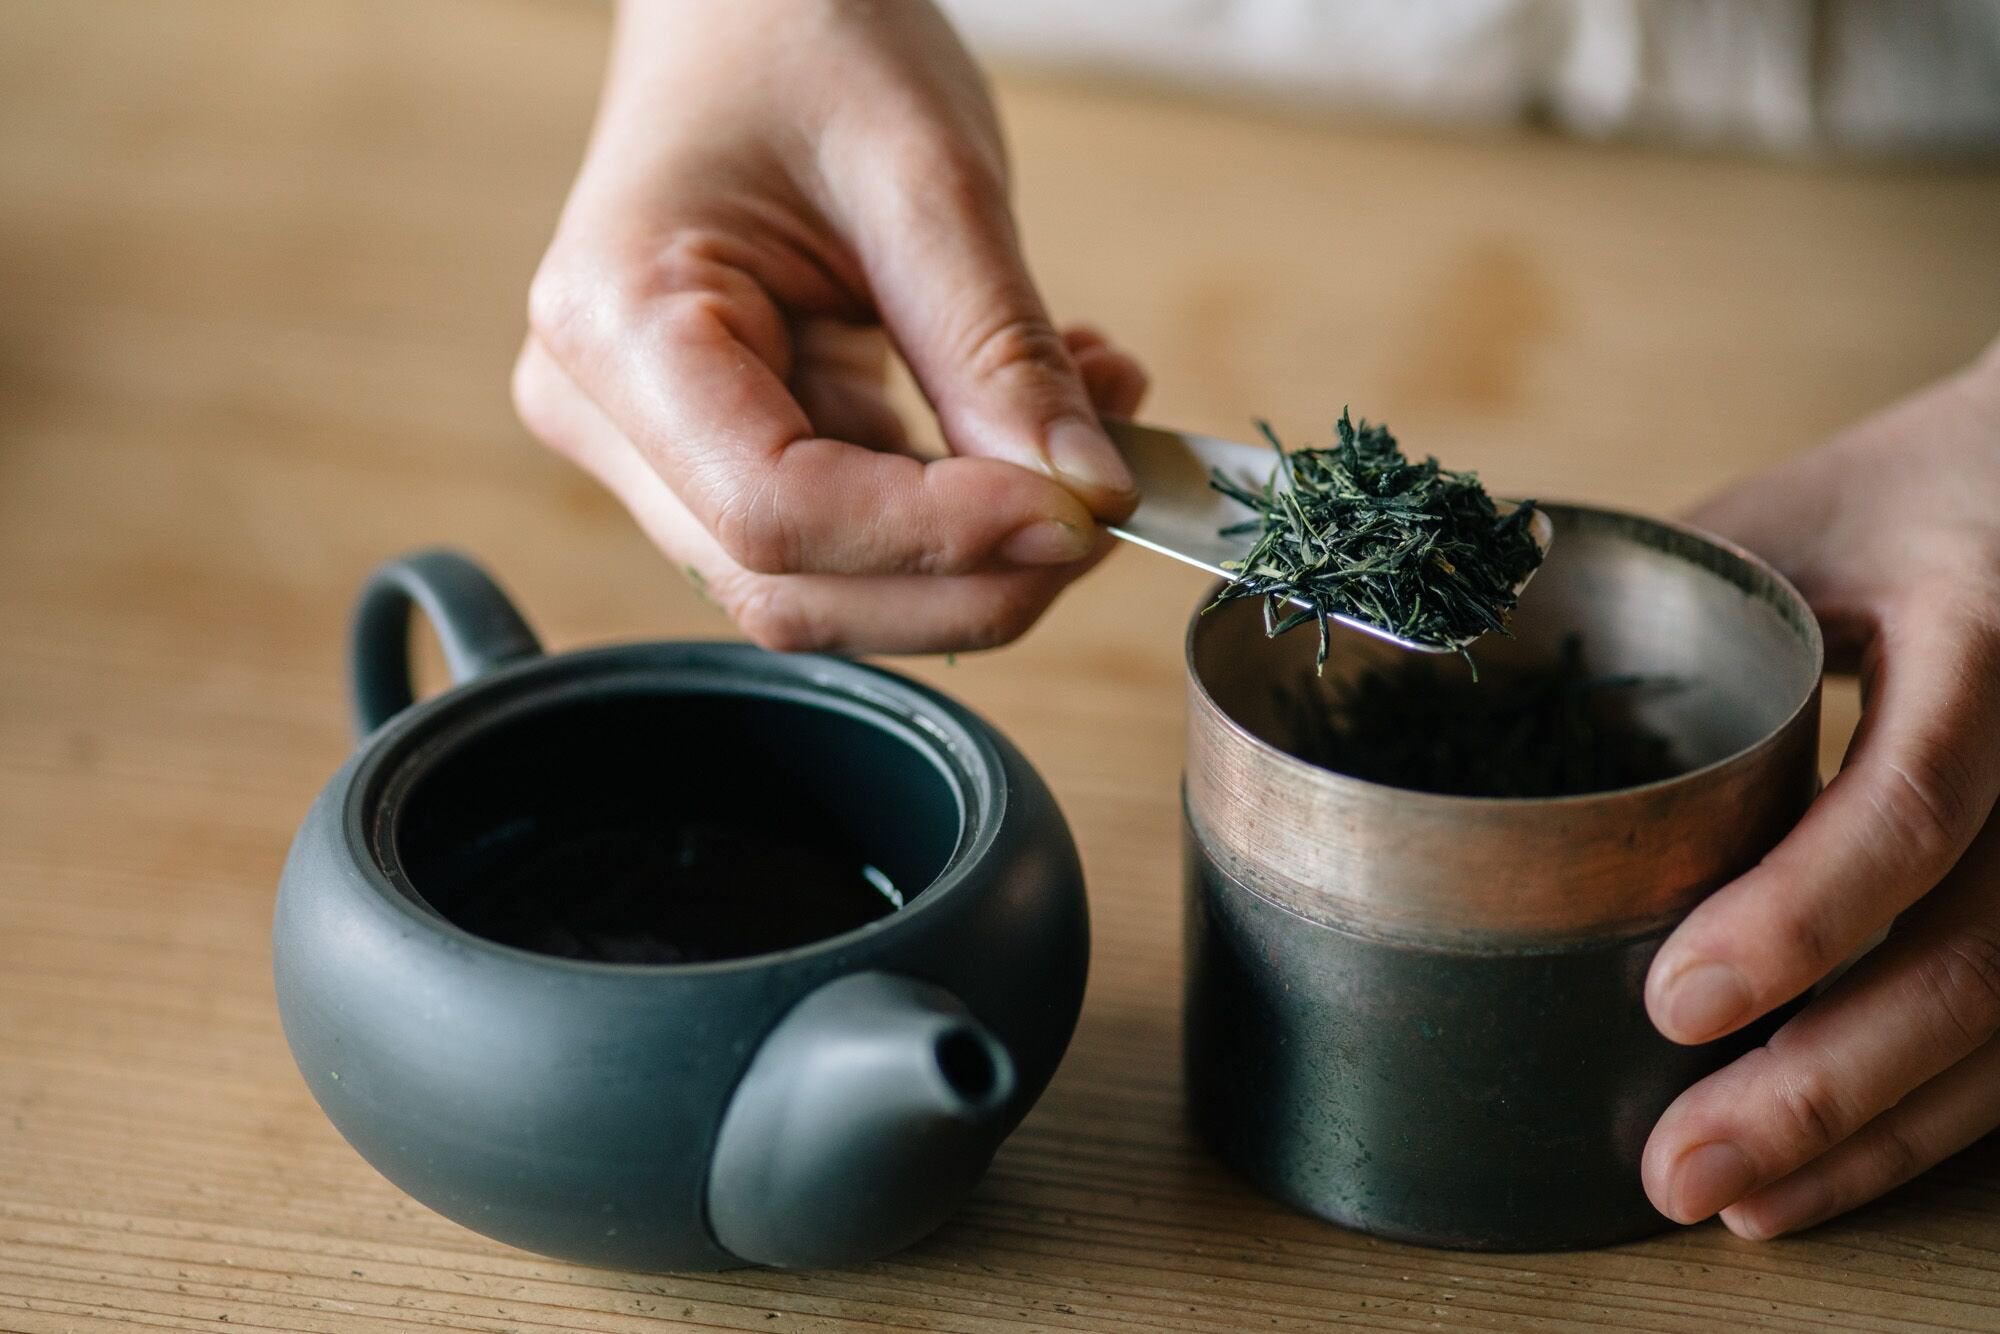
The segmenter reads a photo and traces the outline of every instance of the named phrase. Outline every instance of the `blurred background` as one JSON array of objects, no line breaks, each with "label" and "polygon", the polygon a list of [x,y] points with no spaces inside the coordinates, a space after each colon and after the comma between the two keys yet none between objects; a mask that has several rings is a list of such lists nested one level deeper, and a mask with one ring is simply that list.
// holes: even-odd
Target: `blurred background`
[{"label": "blurred background", "polygon": [[[615,638],[732,634],[588,479],[534,445],[513,418],[507,373],[522,333],[526,288],[586,136],[605,46],[608,9],[560,0],[31,0],[8,6],[0,45],[0,1246],[46,1281],[48,1300],[85,1300],[35,1246],[126,1254],[132,1228],[153,1239],[132,1291],[172,1293],[171,1268],[222,1286],[224,1257],[263,1247],[272,1272],[288,1271],[301,1239],[366,1233],[429,1256],[464,1244],[464,1233],[414,1207],[355,1161],[314,1108],[291,1070],[269,1001],[268,903],[291,830],[347,747],[340,655],[348,599],[364,572],[411,546],[457,544],[491,562],[553,648]],[[1709,59],[1730,113],[1692,120],[1656,80],[1662,51],[1745,50],[1717,9],[1800,12],[1817,6],[1694,6],[1696,37],[1662,35],[1628,15],[1564,28],[1558,6],[1416,6],[1483,53],[1445,64],[1401,58],[1355,26],[1385,6],[952,3],[950,9],[997,59],[1018,203],[1037,275],[1058,317],[1106,327],[1150,365],[1155,388],[1145,416],[1240,438],[1264,415],[1290,440],[1322,440],[1342,405],[1384,420],[1416,451],[1480,470],[1494,490],[1673,512],[1966,361],[2000,330],[2000,179],[1991,162],[1991,6],[1940,5],[1922,42],[1930,74],[1884,102],[1881,72],[1859,74],[1818,27],[1805,65]],[[1179,1119],[1174,996],[1178,976],[1179,637],[1203,581],[1137,552],[1119,553],[1021,644],[947,665],[902,663],[994,719],[1051,778],[1085,855],[1098,923],[1092,998],[1072,1059],[991,1183],[929,1255],[1068,1215],[1062,1242],[991,1280],[1023,1303],[1063,1294],[1056,1256],[1111,1262],[1132,1219],[1161,1228],[1155,1242],[1193,1254],[1203,1236],[1263,1234],[1318,1254],[1371,1247],[1252,1198],[1190,1147]],[[1854,715],[1851,691],[1836,698],[1826,754],[1833,764]]]}]

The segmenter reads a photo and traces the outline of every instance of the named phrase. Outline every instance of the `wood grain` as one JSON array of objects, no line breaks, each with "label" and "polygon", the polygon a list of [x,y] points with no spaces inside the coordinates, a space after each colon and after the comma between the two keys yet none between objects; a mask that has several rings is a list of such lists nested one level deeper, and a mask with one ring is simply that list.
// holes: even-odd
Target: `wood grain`
[{"label": "wood grain", "polygon": [[[347,599],[369,565],[400,548],[446,540],[490,560],[553,644],[729,633],[592,486],[525,440],[504,393],[526,282],[575,162],[603,51],[598,6],[464,0],[146,5],[44,0],[11,6],[0,52],[0,1123],[0,1329],[523,1330],[1184,1329],[2000,1330],[2000,1152],[1984,1144],[1875,1206],[1805,1237],[1754,1247],[1710,1225],[1599,1253],[1532,1257],[1450,1255],[1394,1246],[1287,1213],[1234,1180],[1189,1137],[1177,1092],[1179,632],[1200,580],[1131,552],[1071,594],[1023,644],[959,661],[900,663],[994,719],[1046,772],[1083,845],[1097,925],[1094,977],[1081,1031],[1057,1081],[963,1214],[906,1255],[848,1273],[631,1276],[545,1262],[472,1235],[400,1196],[339,1141],[296,1078],[279,1033],[266,969],[269,899],[291,829],[346,747],[338,663]],[[1447,140],[1010,79],[1002,83],[1028,243],[1057,310],[1104,323],[1151,362],[1158,419],[1231,433],[1257,412],[1304,436],[1348,401],[1504,488],[1672,511],[1953,365],[1992,334],[2000,306],[2000,179],[1970,170],[1812,167],[1585,147],[1535,137]],[[1829,757],[1855,716],[1852,691],[1836,694]]]}]

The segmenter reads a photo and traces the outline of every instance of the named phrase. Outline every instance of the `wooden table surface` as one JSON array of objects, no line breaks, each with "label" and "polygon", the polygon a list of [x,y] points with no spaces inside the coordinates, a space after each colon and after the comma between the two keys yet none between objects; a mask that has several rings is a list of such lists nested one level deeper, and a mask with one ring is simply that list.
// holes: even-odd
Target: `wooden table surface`
[{"label": "wooden table surface", "polygon": [[[446,540],[488,559],[553,644],[729,633],[593,486],[526,440],[504,391],[526,284],[585,132],[605,30],[600,7],[527,1],[138,5],[46,0],[8,7],[0,76],[0,1329],[44,1331],[230,1327],[274,1330],[1033,1329],[2000,1329],[2000,1149],[1983,1144],[1874,1206],[1801,1238],[1751,1246],[1712,1224],[1601,1252],[1531,1257],[1436,1253],[1385,1243],[1287,1212],[1235,1180],[1189,1136],[1177,1087],[1179,635],[1201,580],[1146,554],[1124,552],[1014,648],[899,665],[982,710],[1043,769],[1074,825],[1091,883],[1097,948],[1082,1027],[1055,1083],[958,1218],[900,1257],[850,1272],[659,1276],[600,1272],[542,1260],[475,1236],[402,1197],[335,1136],[290,1065],[272,1001],[266,933],[275,877],[293,827],[346,746],[339,662],[347,600],[367,567],[398,549]],[[1582,146],[1536,137],[1442,138],[1013,79],[1002,82],[1030,248],[1057,312],[1104,322],[1152,362],[1155,418],[1230,433],[1261,412],[1292,434],[1320,433],[1344,401],[1508,490],[1672,511],[1957,363],[2000,326],[2000,176],[1968,169],[1815,167]],[[1854,717],[1852,690],[1835,691],[1829,756]]]}]

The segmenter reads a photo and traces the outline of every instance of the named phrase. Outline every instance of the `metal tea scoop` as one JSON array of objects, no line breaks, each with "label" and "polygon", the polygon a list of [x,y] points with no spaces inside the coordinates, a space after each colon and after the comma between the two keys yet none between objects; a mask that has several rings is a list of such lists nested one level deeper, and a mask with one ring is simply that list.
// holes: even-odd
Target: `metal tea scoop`
[{"label": "metal tea scoop", "polygon": [[[1142,500],[1130,519],[1109,529],[1115,536],[1226,578],[1235,577],[1223,562],[1240,561],[1249,551],[1249,538],[1222,536],[1220,530],[1245,520],[1245,507],[1210,487],[1211,470],[1218,469],[1252,489],[1261,489],[1275,464],[1272,449],[1106,417],[1102,424],[1125,457]],[[1410,650],[1435,653],[1459,652],[1479,637],[1476,633],[1444,644],[1406,639],[1379,625],[1348,614],[1330,613],[1328,619]],[[1553,542],[1553,527],[1546,513],[1536,510],[1528,527],[1545,557]],[[1532,570],[1512,588],[1517,598],[1534,574]]]}]

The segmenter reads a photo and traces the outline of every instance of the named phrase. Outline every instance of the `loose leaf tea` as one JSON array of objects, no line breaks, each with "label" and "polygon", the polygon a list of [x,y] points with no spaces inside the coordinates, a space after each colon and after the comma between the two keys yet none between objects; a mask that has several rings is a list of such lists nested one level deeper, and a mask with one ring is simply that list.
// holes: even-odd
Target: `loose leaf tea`
[{"label": "loose leaf tea", "polygon": [[1568,635],[1553,665],[1490,672],[1477,683],[1443,662],[1415,657],[1387,669],[1369,668],[1351,680],[1322,684],[1309,674],[1279,702],[1290,716],[1294,754],[1326,768],[1384,785],[1448,795],[1522,798],[1564,796],[1634,786],[1680,773],[1669,741],[1630,716],[1634,691],[1674,686],[1669,678],[1593,674],[1586,668],[1580,639]]},{"label": "loose leaf tea", "polygon": [[1518,583],[1539,565],[1543,555],[1529,528],[1535,504],[1531,499],[1502,516],[1473,473],[1443,469],[1434,458],[1410,463],[1386,427],[1363,420],[1357,426],[1343,408],[1334,446],[1287,452],[1266,422],[1257,427],[1277,452],[1277,465],[1261,490],[1248,487],[1217,469],[1209,485],[1254,511],[1255,517],[1222,530],[1224,536],[1257,535],[1245,559],[1224,565],[1234,575],[1215,600],[1263,597],[1266,631],[1274,637],[1309,621],[1319,625],[1319,665],[1328,652],[1329,618],[1337,614],[1358,617],[1408,640],[1445,647],[1487,631],[1505,634]]}]

